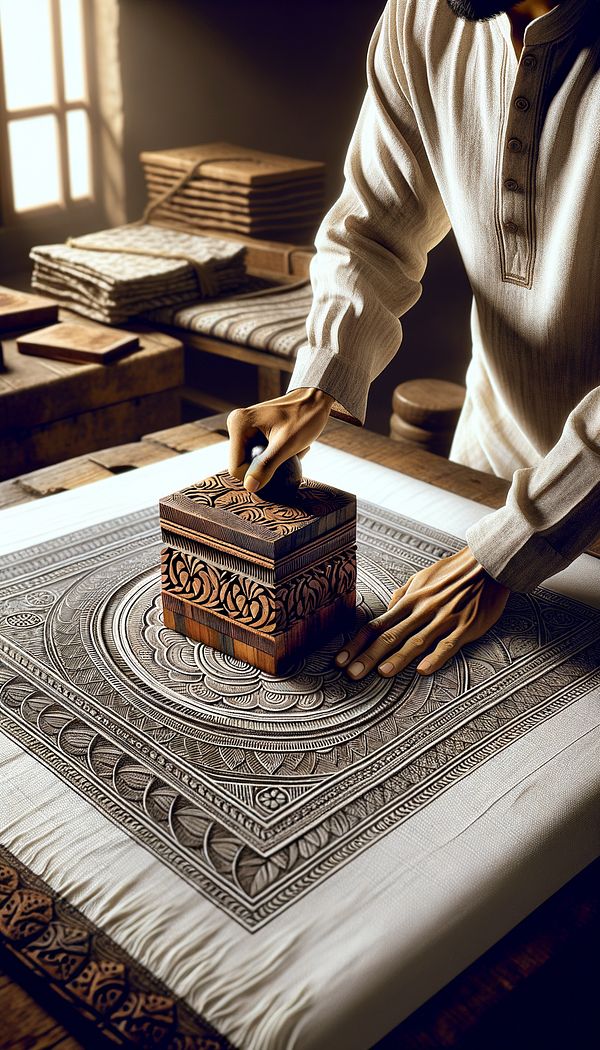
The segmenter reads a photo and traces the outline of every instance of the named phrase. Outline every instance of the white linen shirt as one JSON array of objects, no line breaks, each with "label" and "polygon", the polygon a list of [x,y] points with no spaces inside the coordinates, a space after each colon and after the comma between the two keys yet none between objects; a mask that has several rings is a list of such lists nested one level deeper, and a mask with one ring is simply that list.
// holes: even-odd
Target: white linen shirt
[{"label": "white linen shirt", "polygon": [[467,542],[488,573],[514,590],[528,591],[576,557],[600,532],[600,83],[600,37],[597,0],[567,0],[527,25],[521,57],[517,59],[507,14],[479,24],[457,19],[444,0],[389,0],[372,39],[367,61],[368,89],[346,159],[344,190],[319,227],[311,270],[314,298],[307,324],[308,342],[300,349],[289,389],[317,386],[332,395],[356,419],[363,422],[369,385],[393,357],[402,339],[401,317],[418,299],[428,251],[453,228],[472,289],[472,360],[467,373],[467,396],[450,455],[453,460],[513,480],[506,505],[468,530]]}]

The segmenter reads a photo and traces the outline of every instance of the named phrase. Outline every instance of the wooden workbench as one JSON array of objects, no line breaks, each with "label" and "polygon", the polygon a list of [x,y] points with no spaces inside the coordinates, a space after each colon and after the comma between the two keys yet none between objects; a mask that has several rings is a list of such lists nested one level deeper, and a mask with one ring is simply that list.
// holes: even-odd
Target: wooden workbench
[{"label": "wooden workbench", "polygon": [[[594,863],[537,910],[408,1019],[380,1045],[382,1050],[421,1050],[425,1048],[462,1046],[494,1048],[509,1039],[516,1050],[527,1045],[553,1047],[556,1034],[565,1041],[569,1030],[575,1035],[571,1045],[592,1045],[585,1042],[586,1024],[593,1025],[594,1001],[589,990],[600,923],[600,862]],[[219,416],[148,434],[142,440],[87,455],[0,484],[0,507],[25,502],[216,443],[226,442],[225,416]],[[0,1004],[5,1022],[0,1047],[28,1046],[33,1050],[51,1046],[72,1050],[79,1046],[104,1045],[100,1035],[86,1030],[85,1021],[68,1013],[65,1007],[40,995],[35,979],[6,953],[0,956]],[[332,419],[320,439],[325,443],[493,507],[503,504],[507,486],[503,481]],[[561,1035],[560,1001],[577,994],[578,1000],[568,1004],[574,1015]],[[516,1038],[517,1025],[524,1036],[524,1042]],[[538,1000],[544,1004],[536,1014]]]}]

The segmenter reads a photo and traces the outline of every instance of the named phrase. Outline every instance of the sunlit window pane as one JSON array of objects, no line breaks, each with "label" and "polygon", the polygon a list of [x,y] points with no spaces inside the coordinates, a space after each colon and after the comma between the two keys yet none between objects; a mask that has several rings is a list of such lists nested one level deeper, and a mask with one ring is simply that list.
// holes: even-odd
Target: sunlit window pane
[{"label": "sunlit window pane", "polygon": [[55,116],[42,116],[10,121],[8,127],[12,182],[15,210],[22,211],[49,204],[59,203],[62,198],[60,186],[58,137],[57,122]]},{"label": "sunlit window pane", "polygon": [[0,31],[2,39],[2,53],[4,72],[4,83],[7,109],[12,110],[53,103],[55,99],[55,84],[50,4],[49,0],[0,0]]},{"label": "sunlit window pane", "polygon": [[67,131],[69,164],[70,194],[73,199],[79,199],[91,196],[90,134],[88,114],[81,110],[72,110],[67,113]]},{"label": "sunlit window pane", "polygon": [[65,95],[66,101],[77,101],[85,99],[87,93],[84,59],[84,42],[81,0],[60,0],[62,42],[63,52],[63,64]]}]

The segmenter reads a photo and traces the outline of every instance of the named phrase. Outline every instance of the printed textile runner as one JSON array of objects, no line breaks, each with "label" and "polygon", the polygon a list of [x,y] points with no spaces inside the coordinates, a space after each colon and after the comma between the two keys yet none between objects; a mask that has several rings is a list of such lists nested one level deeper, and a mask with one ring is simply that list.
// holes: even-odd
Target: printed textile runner
[{"label": "printed textile runner", "polygon": [[242,295],[232,295],[207,302],[202,301],[179,307],[169,307],[150,311],[145,315],[147,319],[155,323],[170,325],[215,338],[223,339],[258,350],[264,350],[294,360],[299,349],[306,341],[306,322],[312,300],[311,282],[305,281],[291,287],[283,285],[275,288]]},{"label": "printed textile runner", "polygon": [[[600,678],[600,611],[555,590],[512,596],[499,624],[432,677],[419,677],[411,666],[393,680],[374,675],[354,683],[331,664],[345,637],[340,635],[278,679],[165,628],[161,614],[159,569],[161,543],[155,506],[128,505],[121,485],[114,515],[3,555],[0,567],[0,710],[8,800],[3,862],[16,872],[23,863],[46,881],[41,893],[57,892],[128,953],[125,969],[137,960],[147,976],[132,978],[139,1025],[163,1025],[172,1045],[184,1038],[172,1019],[177,999],[187,1045],[269,1047],[367,1046],[415,1006],[423,988],[395,1007],[387,983],[414,955],[413,931],[379,949],[377,930],[364,923],[358,939],[370,977],[370,1020],[356,1030],[341,987],[348,963],[340,940],[357,938],[354,916],[362,887],[365,917],[397,911],[403,924],[413,895],[402,890],[422,861],[422,893],[431,906],[412,917],[431,952],[449,930],[430,928],[454,902],[441,855],[435,866],[435,835],[457,834],[447,813],[461,814],[463,830],[543,765],[549,769],[572,743],[598,741]],[[418,569],[464,545],[460,537],[362,497],[358,517],[358,615],[361,620],[381,612],[395,587]],[[559,839],[573,821],[580,829],[574,870],[593,858],[596,845],[590,819],[589,769],[564,816],[557,800],[534,801],[521,815],[525,832],[502,879],[514,889],[527,868],[522,853],[545,854],[537,836],[546,813]],[[491,905],[490,890],[478,887],[479,867],[462,858],[461,868],[480,907]],[[320,932],[320,966],[332,989],[331,1016],[323,1020],[327,987],[311,980]],[[56,952],[56,938],[36,927],[32,936],[39,958]],[[194,472],[207,474],[223,451],[212,447],[193,461]],[[130,1013],[119,999],[127,1024],[113,1011],[111,1033],[131,1039]],[[67,968],[83,965],[81,950],[62,939]],[[162,463],[150,486],[164,495],[172,472]],[[340,477],[337,457],[321,449],[322,468]],[[168,1026],[147,1003],[154,995],[170,1009]],[[390,487],[390,472],[369,465],[371,481]],[[140,863],[151,871],[152,891],[133,874]],[[43,843],[31,829],[50,819],[54,825]],[[467,848],[486,853],[484,827]],[[343,1042],[333,1045],[330,1032],[347,1028]],[[72,867],[73,841],[80,836],[78,862]],[[430,968],[434,991],[440,968],[434,961]],[[120,843],[108,867],[110,841]],[[469,915],[464,936],[474,946]],[[4,937],[24,928],[13,921]]]}]

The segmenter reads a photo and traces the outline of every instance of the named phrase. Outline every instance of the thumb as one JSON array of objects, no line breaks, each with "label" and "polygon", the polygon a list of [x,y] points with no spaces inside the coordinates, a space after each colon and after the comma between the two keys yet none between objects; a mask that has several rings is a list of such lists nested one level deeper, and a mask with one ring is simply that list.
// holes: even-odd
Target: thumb
[{"label": "thumb", "polygon": [[244,477],[244,485],[247,491],[253,493],[257,492],[270,481],[278,467],[295,453],[292,441],[277,439],[277,437],[271,437],[265,450],[258,456],[253,459]]}]

